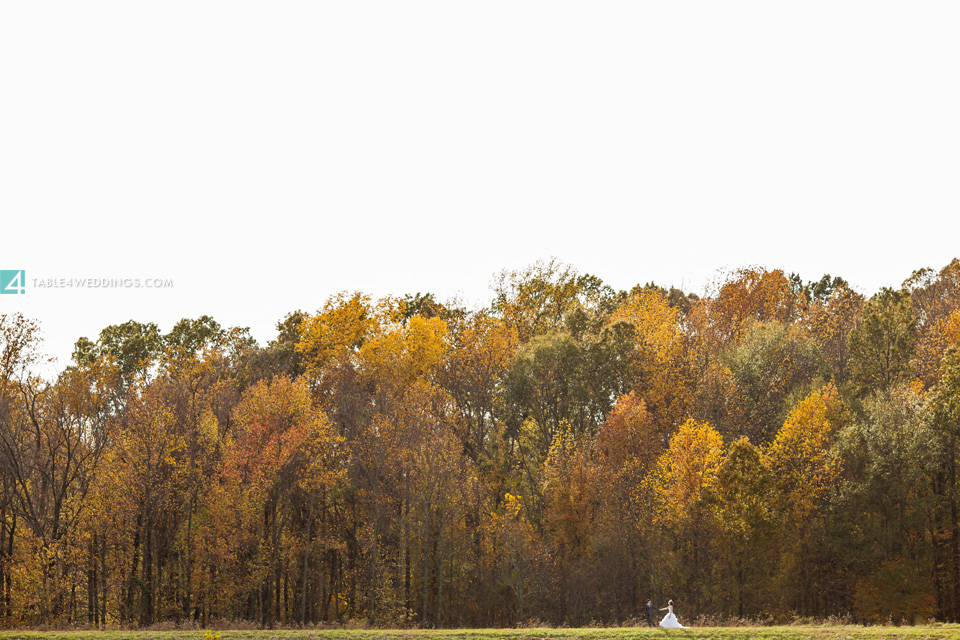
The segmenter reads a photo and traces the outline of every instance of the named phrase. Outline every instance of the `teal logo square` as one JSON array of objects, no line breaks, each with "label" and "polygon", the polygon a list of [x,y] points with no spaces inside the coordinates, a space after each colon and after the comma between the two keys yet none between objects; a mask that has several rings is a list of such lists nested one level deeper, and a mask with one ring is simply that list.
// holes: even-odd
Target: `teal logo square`
[{"label": "teal logo square", "polygon": [[25,270],[0,270],[0,294],[24,294],[26,290]]}]

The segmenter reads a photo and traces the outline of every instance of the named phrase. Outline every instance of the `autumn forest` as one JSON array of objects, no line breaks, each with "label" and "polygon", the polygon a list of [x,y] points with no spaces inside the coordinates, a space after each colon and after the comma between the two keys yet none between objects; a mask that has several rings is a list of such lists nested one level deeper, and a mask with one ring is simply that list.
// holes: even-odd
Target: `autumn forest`
[{"label": "autumn forest", "polygon": [[960,622],[960,259],[938,269],[925,268],[867,297],[839,276],[813,279],[757,267],[725,273],[702,296],[649,283],[621,291],[554,259],[496,275],[487,308],[470,310],[425,292],[377,299],[346,291],[279,320],[277,338],[261,347],[244,328],[222,326],[209,316],[180,321],[166,334],[147,318],[112,326],[76,342],[72,361],[52,380],[38,375],[44,356],[37,321],[12,312],[0,313],[0,626],[115,625],[246,620],[265,627],[360,621],[373,625],[420,627],[619,624],[640,617],[647,598],[662,606],[672,597],[682,620],[782,622],[838,616],[860,622]]}]

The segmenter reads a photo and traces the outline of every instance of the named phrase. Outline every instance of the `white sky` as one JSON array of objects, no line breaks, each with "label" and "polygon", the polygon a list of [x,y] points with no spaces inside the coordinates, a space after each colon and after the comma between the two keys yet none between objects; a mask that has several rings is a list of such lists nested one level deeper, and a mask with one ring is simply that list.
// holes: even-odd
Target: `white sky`
[{"label": "white sky", "polygon": [[[27,294],[0,297],[0,313],[18,311],[42,321],[47,351],[66,366],[75,339],[129,319],[157,322],[165,332],[180,318],[210,314],[224,326],[247,325],[262,343],[275,336],[274,323],[292,309],[316,310],[335,291],[358,288],[376,296],[424,291],[485,304],[493,274],[554,255],[620,289],[651,280],[700,292],[718,269],[755,264],[798,272],[807,280],[839,274],[865,293],[902,282],[916,267],[941,267],[960,252],[960,4],[954,2],[639,2],[482,1],[218,2],[112,2],[2,2],[0,10],[0,269],[27,269]],[[172,277],[170,290],[30,288],[32,277]]]}]

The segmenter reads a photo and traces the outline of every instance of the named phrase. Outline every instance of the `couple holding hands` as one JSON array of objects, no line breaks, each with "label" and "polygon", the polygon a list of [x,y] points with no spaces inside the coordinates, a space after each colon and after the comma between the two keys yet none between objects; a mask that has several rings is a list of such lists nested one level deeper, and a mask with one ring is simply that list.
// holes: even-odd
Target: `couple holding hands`
[{"label": "couple holding hands", "polygon": [[[673,602],[671,598],[668,602],[667,607],[658,609],[661,611],[668,611],[667,615],[659,622],[659,626],[666,628],[689,628],[680,624],[673,610]],[[656,609],[651,600],[648,600],[645,606],[645,611],[649,626],[655,626],[654,617]]]}]

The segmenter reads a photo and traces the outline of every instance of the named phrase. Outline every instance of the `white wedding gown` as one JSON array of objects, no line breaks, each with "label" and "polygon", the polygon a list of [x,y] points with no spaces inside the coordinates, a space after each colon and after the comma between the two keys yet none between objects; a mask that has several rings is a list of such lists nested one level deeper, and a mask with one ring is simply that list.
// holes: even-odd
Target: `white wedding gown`
[{"label": "white wedding gown", "polygon": [[660,622],[659,626],[666,628],[677,628],[686,629],[687,627],[680,624],[673,611],[672,606],[668,606],[668,612]]}]

